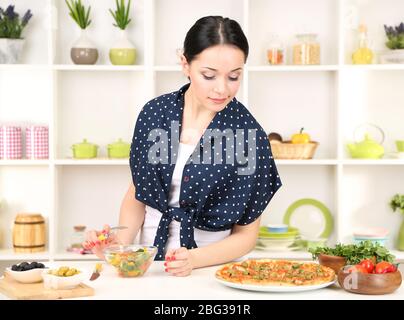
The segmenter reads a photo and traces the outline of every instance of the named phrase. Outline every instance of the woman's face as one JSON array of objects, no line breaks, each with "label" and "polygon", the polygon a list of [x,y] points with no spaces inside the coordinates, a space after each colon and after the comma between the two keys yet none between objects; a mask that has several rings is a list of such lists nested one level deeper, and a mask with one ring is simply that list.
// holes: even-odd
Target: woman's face
[{"label": "woman's face", "polygon": [[243,51],[235,46],[227,45],[215,45],[204,50],[199,54],[195,58],[189,65],[183,56],[182,63],[183,71],[186,76],[190,78],[191,84],[191,91],[198,104],[212,111],[217,112],[223,110],[228,103],[234,98],[240,86],[245,57]]}]

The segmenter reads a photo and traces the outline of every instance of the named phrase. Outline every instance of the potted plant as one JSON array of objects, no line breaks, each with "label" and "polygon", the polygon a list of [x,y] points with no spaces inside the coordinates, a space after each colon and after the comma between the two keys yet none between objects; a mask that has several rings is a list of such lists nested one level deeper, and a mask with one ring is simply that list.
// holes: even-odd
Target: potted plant
[{"label": "potted plant", "polygon": [[129,0],[127,6],[124,0],[116,0],[116,7],[115,12],[110,9],[109,10],[116,23],[112,25],[119,29],[119,39],[113,46],[109,51],[109,55],[111,63],[115,65],[133,65],[136,60],[136,50],[133,44],[129,41],[127,33],[127,28],[131,21],[129,14],[130,12],[131,0]]},{"label": "potted plant", "polygon": [[32,14],[30,10],[27,11],[21,19],[20,15],[13,10],[15,6],[9,5],[5,11],[0,7],[0,64],[14,64],[20,61],[21,54],[24,46],[25,40],[22,36],[22,32],[27,25],[32,16]]},{"label": "potted plant", "polygon": [[390,50],[381,55],[381,63],[404,63],[404,23],[402,22],[397,26],[390,26],[384,25],[384,29],[388,40],[385,44],[388,49]]},{"label": "potted plant", "polygon": [[70,12],[69,14],[79,27],[81,31],[80,36],[76,42],[73,45],[71,49],[71,57],[72,61],[76,64],[95,64],[98,59],[98,51],[94,44],[90,40],[87,33],[87,29],[91,22],[90,16],[91,6],[86,9],[84,5],[81,2],[81,0],[65,0]]},{"label": "potted plant", "polygon": [[[404,194],[397,194],[390,200],[390,205],[393,211],[399,210],[404,216]],[[397,246],[398,250],[403,251],[404,251],[404,219],[400,227],[398,237]]]}]

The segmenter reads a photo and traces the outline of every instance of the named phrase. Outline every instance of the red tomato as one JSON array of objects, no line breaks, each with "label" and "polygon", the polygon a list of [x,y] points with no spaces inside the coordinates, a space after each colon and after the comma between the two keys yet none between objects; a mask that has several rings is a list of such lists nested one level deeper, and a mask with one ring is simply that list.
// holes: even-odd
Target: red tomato
[{"label": "red tomato", "polygon": [[364,259],[366,260],[362,260],[359,264],[360,265],[366,269],[368,273],[372,273],[375,267],[373,261],[369,259]]},{"label": "red tomato", "polygon": [[375,268],[375,273],[380,274],[388,273],[397,271],[396,270],[396,267],[392,264],[388,262],[384,261],[382,261],[377,264]]},{"label": "red tomato", "polygon": [[348,271],[350,273],[354,272],[369,273],[367,269],[361,265],[357,264],[358,265],[355,265],[349,268]]}]

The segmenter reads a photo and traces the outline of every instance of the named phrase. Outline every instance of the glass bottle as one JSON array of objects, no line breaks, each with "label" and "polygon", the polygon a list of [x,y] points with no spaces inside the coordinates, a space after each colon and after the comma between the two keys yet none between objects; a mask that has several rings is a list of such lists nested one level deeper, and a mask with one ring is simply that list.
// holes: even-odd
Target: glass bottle
[{"label": "glass bottle", "polygon": [[270,36],[270,40],[268,44],[267,55],[267,60],[270,65],[281,65],[285,64],[285,49],[282,43],[277,34],[273,34]]},{"label": "glass bottle", "polygon": [[74,229],[74,231],[71,237],[70,246],[71,249],[82,249],[82,243],[86,240],[85,233],[86,226],[81,225],[77,225],[73,227]]},{"label": "glass bottle", "polygon": [[352,55],[352,60],[353,64],[371,64],[373,60],[373,56],[374,56],[372,51],[369,47],[369,40],[367,34],[367,28],[365,25],[361,24],[358,29],[359,33],[358,44],[358,48]]},{"label": "glass bottle", "polygon": [[293,47],[293,65],[315,65],[320,64],[320,45],[317,39],[317,34],[311,33],[296,34],[297,42]]}]

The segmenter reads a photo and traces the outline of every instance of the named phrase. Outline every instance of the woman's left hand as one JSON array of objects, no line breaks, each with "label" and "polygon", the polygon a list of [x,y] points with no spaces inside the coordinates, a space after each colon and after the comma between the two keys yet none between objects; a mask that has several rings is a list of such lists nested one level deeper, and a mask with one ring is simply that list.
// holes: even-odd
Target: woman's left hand
[{"label": "woman's left hand", "polygon": [[174,250],[168,250],[165,256],[165,261],[164,265],[165,267],[165,271],[175,276],[186,276],[190,275],[194,267],[193,260],[192,252],[184,247]]}]

